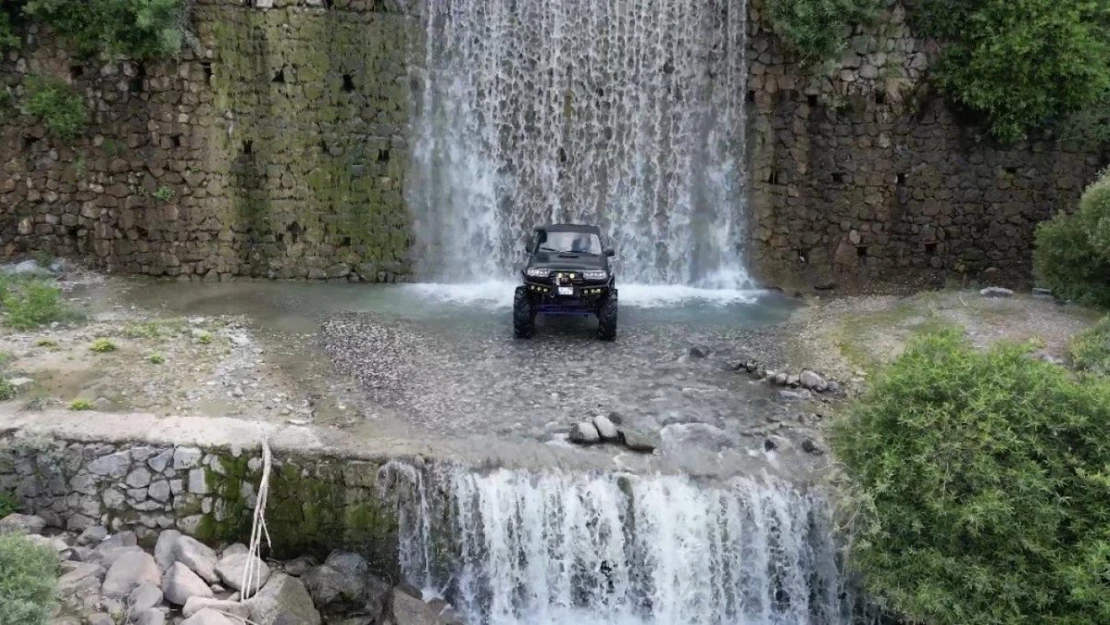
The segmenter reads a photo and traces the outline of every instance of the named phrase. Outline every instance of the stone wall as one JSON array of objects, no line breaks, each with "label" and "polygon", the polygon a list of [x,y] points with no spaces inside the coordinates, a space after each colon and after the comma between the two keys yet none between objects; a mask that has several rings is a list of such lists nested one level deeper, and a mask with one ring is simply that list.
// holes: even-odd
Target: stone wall
[{"label": "stone wall", "polygon": [[406,164],[409,81],[406,62],[411,37],[421,31],[396,3],[372,0],[255,2],[199,0],[194,18],[200,46],[177,61],[152,64],[87,62],[69,57],[48,33],[37,33],[25,49],[0,61],[0,80],[19,98],[28,74],[50,74],[67,80],[84,95],[94,114],[86,135],[72,142],[58,141],[11,103],[5,105],[0,133],[0,256],[36,251],[81,258],[96,268],[112,271],[221,279],[236,275],[395,281],[406,274],[409,227],[402,192]]},{"label": "stone wall", "polygon": [[[195,18],[200,46],[179,61],[149,64],[88,62],[70,58],[48,33],[36,33],[27,48],[0,60],[0,81],[19,97],[28,74],[45,73],[65,78],[84,94],[95,113],[87,135],[70,143],[57,141],[9,101],[0,115],[0,257],[39,251],[78,258],[102,270],[209,279],[243,276],[398,281],[410,274],[410,216],[403,202],[413,79],[406,64],[423,31],[411,5],[395,0],[198,0]],[[1034,225],[1058,211],[1072,209],[1082,190],[1110,160],[1110,148],[1047,140],[1009,147],[994,146],[970,126],[960,123],[921,79],[938,52],[936,43],[912,38],[901,3],[882,15],[875,26],[853,34],[845,58],[824,68],[802,67],[771,33],[760,0],[751,0],[749,22],[750,264],[760,278],[772,284],[849,285],[959,275],[1005,282],[1027,282]]]},{"label": "stone wall", "polygon": [[877,282],[937,282],[952,278],[1022,284],[1029,282],[1034,226],[1060,211],[1073,211],[1082,191],[1110,161],[1110,146],[1084,145],[1067,141],[1042,140],[1008,147],[993,145],[978,129],[957,119],[937,94],[930,92],[923,77],[940,50],[936,43],[911,36],[904,6],[899,3],[879,17],[876,25],[853,33],[844,57],[827,68],[807,68],[799,64],[770,31],[757,0],[750,6],[751,198],[751,263],[762,279],[778,285],[857,286]]},{"label": "stone wall", "polygon": [[[98,524],[115,531],[133,530],[141,541],[152,544],[161,529],[175,528],[210,544],[248,542],[262,467],[260,450],[66,441],[54,438],[12,435],[0,439],[0,493],[14,493],[26,512],[41,517],[50,525],[76,532]],[[397,520],[386,471],[380,479],[378,463],[316,456],[276,455],[274,459],[266,512],[267,527],[276,559],[311,554],[322,558],[333,549],[351,549],[366,556],[378,572],[397,578]]]}]

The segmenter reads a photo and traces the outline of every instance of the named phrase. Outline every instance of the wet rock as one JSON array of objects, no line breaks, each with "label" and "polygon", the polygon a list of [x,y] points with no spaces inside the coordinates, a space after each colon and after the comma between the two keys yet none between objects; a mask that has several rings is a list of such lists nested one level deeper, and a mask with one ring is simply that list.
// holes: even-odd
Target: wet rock
[{"label": "wet rock", "polygon": [[148,609],[146,610],[133,612],[133,621],[135,625],[165,625],[166,617],[163,611],[156,609]]},{"label": "wet rock", "polygon": [[661,438],[657,433],[645,430],[628,428],[622,428],[619,433],[620,439],[624,446],[630,450],[643,453],[651,453],[662,444]]},{"label": "wet rock", "polygon": [[689,349],[689,356],[694,359],[701,359],[706,358],[709,354],[708,348],[701,346],[694,346]]},{"label": "wet rock", "polygon": [[593,418],[592,423],[599,435],[601,440],[606,441],[617,441],[619,437],[619,432],[616,426],[605,416],[598,415]]},{"label": "wet rock", "polygon": [[800,383],[804,388],[820,392],[827,390],[828,384],[826,380],[815,372],[808,370],[804,370],[800,377]]},{"label": "wet rock", "polygon": [[179,536],[175,542],[174,551],[174,560],[183,564],[203,579],[208,583],[216,583],[220,580],[215,569],[218,560],[213,550],[197,540],[189,536]]},{"label": "wet rock", "polygon": [[361,604],[364,586],[362,577],[349,576],[326,564],[312,569],[304,576],[304,583],[317,608],[331,612],[336,612],[356,608]]},{"label": "wet rock", "polygon": [[25,515],[17,513],[13,513],[0,520],[0,531],[7,531],[28,534],[39,534],[44,530],[47,524],[43,518],[33,515]]},{"label": "wet rock", "polygon": [[90,591],[98,591],[106,574],[105,568],[99,564],[89,563],[73,563],[65,573],[58,579],[57,586],[60,596],[82,595]]},{"label": "wet rock", "polygon": [[395,625],[446,625],[446,621],[442,619],[435,609],[421,599],[399,589],[394,589],[392,594],[390,611],[392,616],[392,620]]},{"label": "wet rock", "polygon": [[830,393],[836,393],[840,392],[841,388],[839,383],[835,381],[829,380],[827,383],[827,387],[826,391]]},{"label": "wet rock", "polygon": [[108,570],[102,586],[102,592],[106,597],[119,598],[128,596],[138,587],[148,582],[161,587],[162,575],[153,557],[140,551],[125,554],[113,563]]},{"label": "wet rock", "polygon": [[286,624],[309,625],[320,625],[321,621],[320,615],[313,606],[312,599],[299,579],[276,572],[258,594],[246,602],[251,614],[251,620],[258,625],[279,625]]},{"label": "wet rock", "polygon": [[109,568],[113,565],[121,558],[131,554],[142,553],[143,551],[139,546],[129,546],[127,547],[99,548],[94,551],[94,560],[99,562]]},{"label": "wet rock", "polygon": [[823,451],[817,443],[810,438],[805,438],[801,445],[802,449],[807,453],[815,455],[821,455]]},{"label": "wet rock", "polygon": [[161,532],[156,543],[154,553],[155,559],[161,570],[166,571],[174,563],[177,541],[181,538],[182,534],[176,530],[168,529]]},{"label": "wet rock", "polygon": [[249,554],[249,548],[241,543],[235,543],[224,548],[220,555],[221,559],[226,558],[229,556],[241,554]]},{"label": "wet rock", "polygon": [[778,398],[785,401],[797,401],[808,400],[812,398],[808,390],[794,391],[796,390],[779,390],[777,393]]},{"label": "wet rock", "polygon": [[580,444],[591,444],[599,442],[600,435],[597,429],[592,423],[586,422],[581,422],[574,425],[571,429],[569,437],[572,442]]},{"label": "wet rock", "polygon": [[183,606],[190,597],[214,598],[211,590],[202,578],[180,562],[175,562],[168,571],[163,586],[163,590],[166,600],[176,605]]},{"label": "wet rock", "polygon": [[[181,625],[235,625],[235,622],[226,616],[212,609],[204,609],[199,611],[181,623]],[[295,622],[291,621],[290,625]]]},{"label": "wet rock", "polygon": [[793,387],[797,387],[800,382],[799,376],[789,375],[786,381],[786,385]]},{"label": "wet rock", "polygon": [[786,385],[789,376],[785,373],[776,373],[773,377],[773,383],[777,385],[782,386]]},{"label": "wet rock", "polygon": [[159,587],[149,582],[147,582],[135,589],[131,594],[129,600],[129,604],[133,612],[141,612],[155,607],[161,604],[163,600],[163,592]]},{"label": "wet rock", "polygon": [[254,571],[250,589],[245,590],[247,596],[254,595],[268,580],[271,574],[271,568],[256,557],[248,554],[235,552],[222,558],[216,565],[216,573],[226,586],[237,591],[243,591],[242,583],[248,566]]},{"label": "wet rock", "polygon": [[768,438],[764,440],[764,450],[768,452],[775,451],[778,447],[777,443],[773,440]]},{"label": "wet rock", "polygon": [[316,559],[310,556],[301,556],[285,563],[283,568],[286,573],[293,576],[300,577],[306,574],[314,567],[318,564]]},{"label": "wet rock", "polygon": [[327,558],[324,566],[328,566],[338,571],[345,576],[363,578],[369,573],[369,564],[363,557],[355,553],[340,551],[333,551]]},{"label": "wet rock", "polygon": [[982,297],[993,298],[1006,298],[1011,297],[1015,294],[1012,290],[1000,287],[987,287],[979,291]]},{"label": "wet rock", "polygon": [[98,546],[109,537],[107,528],[98,525],[87,528],[80,534],[76,540],[75,544],[79,546]]},{"label": "wet rock", "polygon": [[250,611],[247,605],[238,601],[216,599],[195,596],[188,599],[182,610],[182,614],[187,618],[193,616],[198,612],[205,609],[211,609],[220,612],[231,614],[246,619],[250,619]]},{"label": "wet rock", "polygon": [[368,576],[364,592],[364,611],[369,614],[374,615],[379,615],[383,614],[387,606],[392,589],[392,585],[383,580],[373,576]]}]

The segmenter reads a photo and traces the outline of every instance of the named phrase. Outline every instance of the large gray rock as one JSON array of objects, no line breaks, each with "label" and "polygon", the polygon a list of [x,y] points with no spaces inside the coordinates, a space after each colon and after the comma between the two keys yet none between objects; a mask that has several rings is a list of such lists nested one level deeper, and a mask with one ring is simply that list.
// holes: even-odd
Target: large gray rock
[{"label": "large gray rock", "polygon": [[209,583],[217,583],[219,579],[215,569],[218,560],[215,551],[192,537],[186,536],[179,536],[176,541],[174,551],[174,560],[183,564]]},{"label": "large gray rock", "polygon": [[828,383],[823,377],[812,371],[808,370],[804,370],[801,374],[800,379],[801,385],[805,388],[818,392],[824,392],[828,387]]},{"label": "large gray rock", "polygon": [[175,562],[175,555],[177,542],[182,536],[181,532],[172,529],[168,529],[161,532],[156,543],[154,553],[155,560],[163,571],[167,571],[171,565]]},{"label": "large gray rock", "polygon": [[151,555],[141,552],[130,552],[116,560],[108,570],[102,586],[102,592],[105,596],[113,598],[121,598],[129,596],[137,587],[149,582],[161,587],[162,577],[161,572]]},{"label": "large gray rock", "polygon": [[251,620],[257,625],[320,625],[321,619],[313,605],[312,600],[304,586],[299,579],[280,573],[274,573],[269,581],[256,596],[247,601],[251,615]]},{"label": "large gray rock", "polygon": [[581,422],[576,424],[571,428],[569,437],[570,441],[580,444],[592,444],[600,441],[600,436],[595,426],[589,422]]},{"label": "large gray rock", "polygon": [[254,578],[251,583],[251,587],[243,594],[253,596],[268,580],[271,574],[271,568],[258,558],[247,553],[234,552],[225,556],[216,564],[216,572],[224,585],[237,591],[244,591],[242,585],[245,572],[249,564],[254,572]]},{"label": "large gray rock", "polygon": [[103,550],[124,547],[134,547],[138,545],[136,533],[129,531],[123,531],[109,537],[102,539],[98,545],[98,549]]},{"label": "large gray rock", "polygon": [[163,585],[163,591],[166,600],[176,605],[183,606],[190,597],[214,598],[213,593],[205,581],[181,562],[175,562],[170,568],[166,575]]},{"label": "large gray rock", "polygon": [[223,549],[220,555],[221,559],[232,555],[249,553],[249,549],[247,546],[240,543],[235,543]]},{"label": "large gray rock", "polygon": [[58,579],[57,586],[59,595],[63,597],[72,596],[80,596],[86,594],[90,591],[99,591],[107,570],[99,564],[74,562],[63,568],[64,574]]},{"label": "large gray rock", "polygon": [[627,428],[622,428],[620,432],[620,441],[630,450],[642,453],[651,453],[662,444],[662,438],[658,433],[641,429]]},{"label": "large gray rock", "polygon": [[87,528],[77,537],[75,544],[78,546],[98,546],[109,537],[107,528],[98,525]]},{"label": "large gray rock", "polygon": [[350,577],[362,578],[367,576],[369,572],[369,565],[365,558],[355,553],[342,551],[334,551],[328,555],[324,564],[338,571],[344,575]]},{"label": "large gray rock", "polygon": [[187,618],[192,616],[204,609],[211,609],[216,611],[234,615],[244,619],[250,619],[250,612],[249,608],[245,603],[241,603],[237,601],[224,600],[213,598],[207,598],[194,596],[187,601],[182,610],[182,614]]},{"label": "large gray rock", "polygon": [[[181,623],[181,625],[236,625],[234,621],[220,613],[211,609],[203,609],[198,612]],[[291,625],[296,622],[290,622]]]},{"label": "large gray rock", "polygon": [[440,614],[431,606],[421,599],[399,589],[393,589],[390,609],[393,625],[446,625],[446,619],[441,618]]},{"label": "large gray rock", "polygon": [[156,609],[149,609],[141,611],[133,611],[132,619],[135,625],[165,625],[166,618],[163,611]]},{"label": "large gray rock", "polygon": [[129,546],[127,547],[118,547],[103,549],[98,549],[94,551],[96,561],[101,562],[105,567],[110,568],[117,560],[126,555],[140,553],[144,552],[139,546]]},{"label": "large gray rock", "polygon": [[129,604],[133,613],[138,613],[156,607],[162,603],[164,596],[162,590],[157,586],[148,582],[135,589],[130,596]]},{"label": "large gray rock", "polygon": [[129,452],[123,451],[97,458],[88,465],[89,472],[95,475],[118,479],[123,477],[127,474],[130,464]]},{"label": "large gray rock", "polygon": [[327,564],[312,568],[302,579],[317,608],[330,612],[343,611],[360,607],[363,598],[364,582],[363,578],[346,575]]},{"label": "large gray rock", "polygon": [[25,515],[17,513],[13,513],[0,520],[0,531],[9,531],[28,534],[39,534],[44,530],[47,524],[45,520],[40,517],[33,515]]},{"label": "large gray rock", "polygon": [[605,441],[618,441],[619,433],[617,428],[606,416],[598,415],[593,418],[592,423],[596,429],[601,439]]}]

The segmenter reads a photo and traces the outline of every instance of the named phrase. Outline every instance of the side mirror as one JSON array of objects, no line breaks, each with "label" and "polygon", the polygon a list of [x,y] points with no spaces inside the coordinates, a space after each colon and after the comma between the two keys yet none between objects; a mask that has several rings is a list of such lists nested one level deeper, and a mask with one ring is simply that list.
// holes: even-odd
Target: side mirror
[{"label": "side mirror", "polygon": [[603,254],[607,257],[614,257],[615,255],[615,250],[610,248],[611,249],[606,249]]}]

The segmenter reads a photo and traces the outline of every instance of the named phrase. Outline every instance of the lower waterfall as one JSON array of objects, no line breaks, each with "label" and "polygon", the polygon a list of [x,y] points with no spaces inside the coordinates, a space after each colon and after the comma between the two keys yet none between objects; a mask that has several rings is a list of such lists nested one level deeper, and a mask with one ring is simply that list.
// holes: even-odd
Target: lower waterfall
[{"label": "lower waterfall", "polygon": [[452,603],[470,625],[649,625],[847,625],[853,618],[854,597],[841,566],[828,503],[820,497],[772,479],[743,478],[710,485],[685,477],[504,470],[480,471],[448,466],[421,468],[393,462],[382,468],[382,485],[398,498],[401,568],[408,581]]}]

